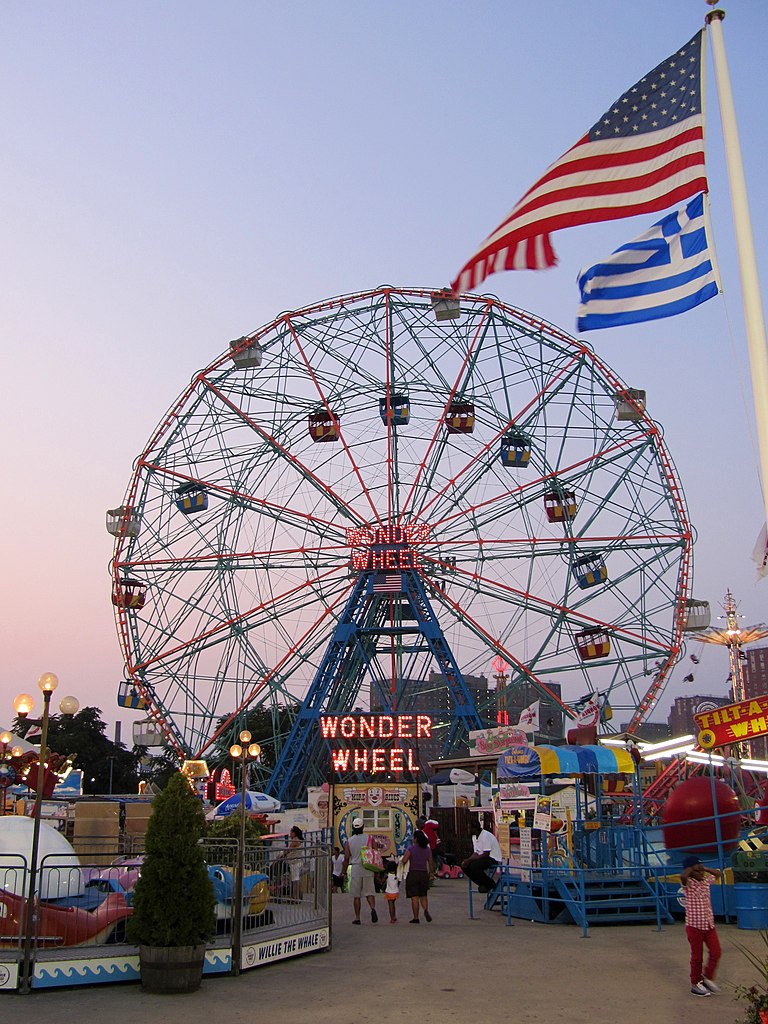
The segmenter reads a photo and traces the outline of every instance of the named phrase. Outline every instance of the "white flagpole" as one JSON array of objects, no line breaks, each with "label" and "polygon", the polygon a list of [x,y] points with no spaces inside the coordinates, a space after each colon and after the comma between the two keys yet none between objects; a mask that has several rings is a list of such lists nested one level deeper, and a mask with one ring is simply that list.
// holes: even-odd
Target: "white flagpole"
[{"label": "white flagpole", "polygon": [[744,315],[749,357],[760,461],[764,507],[768,522],[768,352],[765,325],[739,138],[722,29],[725,12],[718,9],[711,12],[706,16],[712,47],[730,186],[732,209],[739,261]]}]

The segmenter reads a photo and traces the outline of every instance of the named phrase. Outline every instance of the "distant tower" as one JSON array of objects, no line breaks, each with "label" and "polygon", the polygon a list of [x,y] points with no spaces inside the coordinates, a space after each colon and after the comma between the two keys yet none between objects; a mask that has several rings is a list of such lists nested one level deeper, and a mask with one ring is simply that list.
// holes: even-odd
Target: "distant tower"
[{"label": "distant tower", "polygon": [[[713,627],[695,636],[696,641],[728,647],[734,703],[746,700],[742,662],[742,650],[743,646],[768,636],[768,628],[763,624],[741,628],[737,621],[744,616],[737,615],[737,605],[731,592],[727,590],[722,607],[726,615],[718,617],[725,620],[725,627]],[[752,746],[750,740],[740,744],[743,755],[752,757]]]}]

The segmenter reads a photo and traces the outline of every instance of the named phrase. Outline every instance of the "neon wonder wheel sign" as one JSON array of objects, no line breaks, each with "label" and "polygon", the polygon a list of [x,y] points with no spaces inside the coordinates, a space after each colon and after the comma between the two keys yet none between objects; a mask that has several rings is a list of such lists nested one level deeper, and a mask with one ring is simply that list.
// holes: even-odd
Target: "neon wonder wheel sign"
[{"label": "neon wonder wheel sign", "polygon": [[341,776],[351,773],[372,775],[409,773],[414,774],[420,770],[417,745],[420,739],[427,740],[432,737],[432,716],[424,714],[362,714],[358,715],[321,715],[319,723],[321,736],[330,745],[331,765],[334,773]]},{"label": "neon wonder wheel sign", "polygon": [[426,544],[431,538],[431,526],[424,523],[397,525],[389,523],[383,526],[346,528],[346,543],[352,548],[350,565],[353,570],[380,572],[410,570],[417,570],[421,568],[420,554],[416,545]]}]

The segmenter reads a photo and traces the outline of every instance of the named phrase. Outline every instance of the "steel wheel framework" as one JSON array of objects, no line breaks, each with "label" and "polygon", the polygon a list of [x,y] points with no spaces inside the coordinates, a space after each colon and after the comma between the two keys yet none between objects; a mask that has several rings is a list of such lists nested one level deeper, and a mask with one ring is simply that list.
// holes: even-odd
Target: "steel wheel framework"
[{"label": "steel wheel framework", "polygon": [[[261,366],[237,367],[228,351],[197,375],[162,420],[134,467],[114,554],[114,591],[133,578],[147,588],[144,607],[116,607],[117,625],[128,673],[173,747],[186,756],[198,756],[250,706],[276,707],[309,694],[362,569],[351,568],[352,555],[369,552],[372,534],[348,532],[401,527],[410,530],[406,547],[419,563],[413,574],[434,609],[441,635],[464,673],[489,673],[495,655],[510,663],[509,693],[525,681],[550,696],[549,682],[560,683],[565,707],[596,689],[611,703],[616,720],[641,721],[651,708],[680,649],[689,579],[691,536],[684,499],[658,428],[644,411],[636,422],[617,422],[613,397],[627,388],[589,347],[539,319],[487,296],[461,296],[461,318],[437,322],[427,290],[384,287],[285,313],[241,342],[261,349]],[[356,664],[334,681],[331,705],[340,711],[368,704],[369,690],[383,707],[409,708],[409,680],[424,680],[436,665],[422,638],[400,627],[414,616],[406,594],[371,595],[378,632]],[[584,663],[577,653],[578,633],[601,629],[610,639],[609,655]],[[499,446],[512,430],[531,441],[527,466],[503,466]],[[572,569],[584,555],[595,555],[607,568],[606,581],[580,590]],[[551,493],[573,494],[577,515],[550,523],[543,504]],[[463,404],[474,411],[474,431],[449,433],[444,422],[450,407]],[[192,483],[203,487],[207,508],[185,514],[177,508],[178,490]],[[407,397],[409,423],[383,422],[378,402]],[[307,427],[309,416],[337,426],[338,441],[317,442]],[[127,527],[138,516],[140,532]]]}]

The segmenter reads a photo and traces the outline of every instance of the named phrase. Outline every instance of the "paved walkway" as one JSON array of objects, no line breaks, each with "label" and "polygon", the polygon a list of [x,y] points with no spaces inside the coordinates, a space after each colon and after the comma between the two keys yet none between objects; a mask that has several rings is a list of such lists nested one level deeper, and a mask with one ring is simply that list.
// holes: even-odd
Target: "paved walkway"
[{"label": "paved walkway", "polygon": [[742,1015],[741,1005],[733,1000],[728,983],[754,983],[753,970],[732,943],[741,941],[757,952],[763,946],[758,932],[738,930],[734,924],[718,926],[724,953],[718,978],[724,994],[700,999],[688,993],[688,948],[682,922],[658,931],[649,925],[592,927],[587,939],[576,926],[534,924],[519,920],[509,929],[498,913],[482,911],[476,901],[477,920],[468,919],[467,882],[440,880],[430,892],[431,924],[409,925],[409,907],[401,896],[398,923],[390,926],[383,897],[376,898],[380,921],[372,926],[365,910],[361,927],[352,926],[352,900],[342,893],[333,897],[332,950],[276,963],[234,977],[206,978],[199,993],[182,996],[145,995],[138,984],[41,991],[30,996],[0,995],[0,1005],[9,1019],[18,1014],[44,1020],[48,1015],[77,1024],[189,1024],[189,1020],[213,1024],[296,1024],[411,1024],[497,1024],[554,1024],[731,1024]]}]

